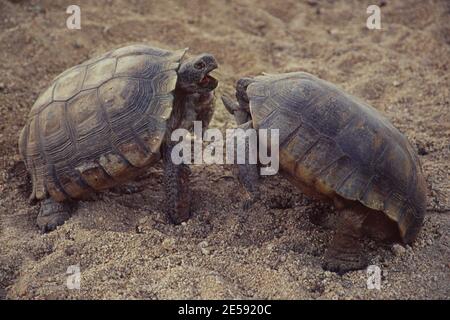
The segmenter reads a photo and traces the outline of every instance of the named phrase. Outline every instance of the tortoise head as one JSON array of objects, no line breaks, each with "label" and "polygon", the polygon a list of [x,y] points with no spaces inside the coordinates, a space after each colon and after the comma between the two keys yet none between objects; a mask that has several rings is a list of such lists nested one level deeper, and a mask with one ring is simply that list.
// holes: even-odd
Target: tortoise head
[{"label": "tortoise head", "polygon": [[242,78],[237,81],[236,86],[236,97],[238,102],[241,107],[242,108],[249,112],[249,99],[247,93],[247,88],[254,80],[251,78]]},{"label": "tortoise head", "polygon": [[188,93],[205,93],[213,91],[217,87],[218,83],[216,79],[209,75],[210,72],[218,67],[217,61],[212,54],[202,54],[187,60],[181,64],[178,73],[177,87],[182,90]]}]

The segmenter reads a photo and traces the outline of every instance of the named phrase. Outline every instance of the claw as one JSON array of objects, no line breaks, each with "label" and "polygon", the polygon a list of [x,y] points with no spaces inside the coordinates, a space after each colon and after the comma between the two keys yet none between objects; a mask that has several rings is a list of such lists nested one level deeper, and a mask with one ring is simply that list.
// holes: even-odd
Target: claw
[{"label": "claw", "polygon": [[251,195],[250,194],[250,198],[245,200],[242,206],[243,210],[246,211],[247,211],[252,208],[254,204],[258,202],[260,200],[260,196],[259,195],[256,190],[256,192],[252,192],[255,194]]},{"label": "claw", "polygon": [[255,204],[257,202],[256,199],[250,199],[248,200],[244,200],[242,207],[243,210],[246,211],[250,210]]},{"label": "claw", "polygon": [[234,112],[238,110],[239,109],[239,105],[230,98],[227,96],[222,96],[221,98],[224,105],[227,110],[230,114],[234,115]]}]

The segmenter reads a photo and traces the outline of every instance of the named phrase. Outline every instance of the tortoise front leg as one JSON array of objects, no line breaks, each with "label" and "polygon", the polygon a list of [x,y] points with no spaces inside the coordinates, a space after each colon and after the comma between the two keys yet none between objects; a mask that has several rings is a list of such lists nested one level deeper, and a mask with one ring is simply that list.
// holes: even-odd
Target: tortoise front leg
[{"label": "tortoise front leg", "polygon": [[[243,210],[248,210],[254,203],[260,199],[259,180],[259,169],[257,164],[249,164],[249,153],[250,147],[248,138],[246,138],[245,143],[245,164],[237,164],[237,175],[240,182],[247,192],[249,196],[249,199],[245,200],[243,206]],[[249,122],[243,124],[238,127],[244,130],[252,129],[253,125],[252,121],[247,121]]]},{"label": "tortoise front leg", "polygon": [[349,271],[362,269],[366,267],[368,263],[367,259],[363,251],[363,247],[361,242],[362,238],[362,226],[367,214],[354,208],[347,208],[342,210],[339,214],[336,232],[332,241],[325,255],[323,269],[335,272],[339,274],[343,274]]},{"label": "tortoise front leg", "polygon": [[226,96],[222,96],[222,101],[225,107],[229,113],[233,115],[238,126],[244,125],[249,121],[251,120],[251,117],[247,108],[244,108],[240,106],[230,98]]},{"label": "tortoise front leg", "polygon": [[64,222],[70,218],[69,209],[69,204],[54,201],[52,198],[47,198],[42,201],[39,213],[37,219],[37,224],[42,233],[49,232],[55,230],[57,226],[64,224]]},{"label": "tortoise front leg", "polygon": [[184,221],[188,220],[190,217],[190,209],[191,197],[189,185],[190,168],[185,164],[175,165],[171,158],[171,154],[174,144],[163,145],[162,151],[163,155],[164,173],[164,186],[166,194],[167,208],[167,213],[171,222],[175,224],[179,224]]},{"label": "tortoise front leg", "polygon": [[[246,152],[245,157],[245,164],[237,164],[236,167],[235,172],[241,184],[245,189],[249,195],[249,199],[245,201],[243,206],[244,210],[248,210],[260,197],[259,186],[259,179],[258,164],[249,164],[248,150],[250,150],[249,145],[249,139],[246,139],[245,144],[245,148]],[[241,106],[227,96],[223,96],[222,101],[225,107],[234,117],[238,127],[244,130],[253,129],[253,123],[247,106]]]}]

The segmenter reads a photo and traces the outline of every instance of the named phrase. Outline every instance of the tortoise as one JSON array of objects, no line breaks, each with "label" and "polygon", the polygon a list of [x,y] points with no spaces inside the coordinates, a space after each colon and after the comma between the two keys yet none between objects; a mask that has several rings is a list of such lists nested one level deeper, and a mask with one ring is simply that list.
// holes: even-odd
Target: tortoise
[{"label": "tortoise", "polygon": [[[279,129],[279,163],[281,173],[304,193],[317,199],[330,201],[338,211],[335,235],[326,251],[323,265],[324,269],[340,273],[363,268],[369,264],[361,240],[364,236],[373,236],[384,241],[410,243],[415,240],[423,222],[426,206],[426,185],[418,157],[407,139],[384,117],[377,110],[330,83],[305,72],[295,72],[275,75],[265,74],[251,78],[241,78],[236,85],[236,103],[228,97],[221,97],[225,106],[234,116],[239,127],[245,129]],[[238,177],[250,197],[250,201],[257,201],[259,194],[257,165],[245,163],[238,166]],[[271,149],[267,142],[261,141],[259,145]]]},{"label": "tortoise", "polygon": [[42,201],[36,224],[44,232],[51,231],[66,221],[70,216],[71,203],[75,200],[90,198],[92,194],[119,185],[139,176],[147,168],[162,158],[164,166],[164,183],[167,201],[167,212],[171,222],[180,223],[190,217],[189,170],[186,164],[175,165],[170,157],[174,142],[170,141],[170,133],[177,128],[192,129],[194,119],[202,122],[203,127],[208,126],[214,111],[214,90],[219,82],[208,74],[218,66],[215,58],[210,54],[202,54],[192,58],[186,58],[187,48],[175,51],[166,50],[142,44],[137,44],[113,50],[68,69],[55,78],[33,105],[19,139],[19,148],[21,156],[31,177],[33,187],[30,198],[32,202]]}]

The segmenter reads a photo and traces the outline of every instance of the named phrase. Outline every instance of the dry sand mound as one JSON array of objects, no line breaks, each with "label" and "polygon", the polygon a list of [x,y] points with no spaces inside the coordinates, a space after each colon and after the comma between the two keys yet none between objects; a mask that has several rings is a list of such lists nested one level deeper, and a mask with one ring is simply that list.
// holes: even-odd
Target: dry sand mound
[{"label": "dry sand mound", "polygon": [[[82,30],[65,29],[67,1],[0,1],[0,262],[0,298],[383,298],[433,298],[448,299],[450,295],[449,211],[450,185],[450,5],[449,1],[382,1],[382,30],[368,30],[365,26],[369,1],[309,1],[284,0],[170,1],[125,0],[79,1],[82,12]],[[241,211],[242,192],[227,166],[193,166],[194,217],[184,225],[174,226],[167,223],[162,209],[161,168],[155,168],[133,184],[141,187],[139,193],[125,194],[123,189],[100,194],[97,201],[82,202],[70,221],[56,231],[46,235],[39,234],[35,224],[38,207],[28,205],[26,199],[29,190],[16,145],[18,134],[35,99],[52,78],[67,68],[95,55],[134,42],[143,42],[170,49],[190,47],[192,53],[211,52],[221,63],[221,82],[217,94],[230,93],[235,81],[241,76],[263,72],[306,71],[338,84],[347,91],[366,100],[386,115],[417,147],[429,185],[429,207],[423,230],[413,248],[392,250],[370,242],[372,262],[383,269],[382,290],[367,290],[365,271],[352,272],[341,277],[321,269],[322,256],[333,231],[311,224],[310,214],[332,209],[309,200],[278,176],[264,179],[263,201],[246,213]],[[76,264],[82,269],[81,290],[68,290],[65,285],[67,267]],[[233,121],[219,102],[212,126],[223,129],[233,126]]]}]

